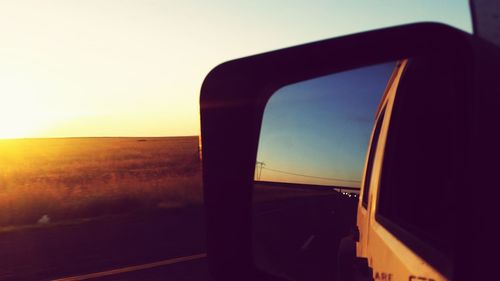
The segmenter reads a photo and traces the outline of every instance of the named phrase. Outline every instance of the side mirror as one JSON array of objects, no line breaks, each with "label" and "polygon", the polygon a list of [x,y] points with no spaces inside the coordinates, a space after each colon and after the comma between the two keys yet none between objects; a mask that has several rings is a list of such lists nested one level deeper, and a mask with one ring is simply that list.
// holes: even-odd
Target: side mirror
[{"label": "side mirror", "polygon": [[[495,48],[453,28],[439,24],[423,23],[378,30],[317,42],[227,62],[217,67],[208,74],[203,85],[200,98],[203,154],[203,175],[207,233],[207,249],[209,268],[215,280],[286,280],[286,277],[278,277],[256,267],[253,245],[253,192],[258,150],[263,118],[266,105],[275,92],[288,85],[351,70],[415,58],[423,58],[452,79],[455,91],[452,96],[458,100],[461,124],[464,136],[463,159],[456,166],[457,171],[461,171],[461,180],[454,188],[462,191],[469,184],[481,181],[484,187],[495,186],[492,180],[480,176],[486,171],[494,172],[494,166],[486,164],[494,162],[498,149],[495,144],[500,140],[491,130],[498,120],[500,98],[492,93],[498,93],[500,88],[493,73],[499,73],[499,53]],[[477,229],[485,226],[476,221],[468,221],[468,227],[458,232],[451,242],[454,248],[451,262],[452,272],[440,272],[444,277],[469,276],[475,272],[475,268],[461,266],[471,262],[470,251],[481,251],[474,247],[455,248],[478,236]],[[454,219],[472,216],[463,208],[457,208],[466,202],[474,206],[484,206],[461,192],[453,193]],[[367,263],[373,270],[374,274],[388,274],[374,262]],[[429,263],[439,269],[432,258]],[[478,112],[478,106],[484,106],[484,111]],[[370,162],[362,164],[367,171]],[[474,210],[483,214],[487,212],[479,209]]]}]

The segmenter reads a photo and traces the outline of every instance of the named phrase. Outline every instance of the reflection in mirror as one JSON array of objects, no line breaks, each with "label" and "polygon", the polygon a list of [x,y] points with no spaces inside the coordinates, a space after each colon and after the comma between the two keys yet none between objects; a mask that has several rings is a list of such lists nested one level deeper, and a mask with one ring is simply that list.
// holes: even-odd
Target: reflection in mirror
[{"label": "reflection in mirror", "polygon": [[269,272],[295,280],[335,280],[336,270],[336,256],[339,239],[347,234],[355,222],[355,212],[365,158],[377,108],[396,64],[391,62],[329,75],[285,86],[274,93],[265,108],[259,144],[255,174],[254,203],[254,252],[256,265]]}]

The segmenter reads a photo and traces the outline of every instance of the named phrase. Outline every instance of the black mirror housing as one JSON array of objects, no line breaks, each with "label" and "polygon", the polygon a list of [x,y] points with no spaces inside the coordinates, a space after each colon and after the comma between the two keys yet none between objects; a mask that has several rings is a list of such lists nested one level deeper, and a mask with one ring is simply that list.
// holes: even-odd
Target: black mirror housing
[{"label": "black mirror housing", "polygon": [[[276,90],[289,84],[325,75],[374,64],[414,57],[428,56],[436,59],[436,64],[451,64],[462,90],[459,94],[466,100],[472,101],[470,94],[481,89],[486,92],[486,85],[477,86],[478,75],[482,75],[480,80],[494,82],[492,67],[498,69],[499,56],[483,62],[488,67],[484,74],[478,74],[477,57],[485,55],[483,50],[488,49],[493,53],[494,48],[468,34],[445,25],[433,23],[420,23],[366,32],[312,43],[261,54],[227,62],[216,67],[208,74],[202,86],[200,99],[201,117],[201,134],[203,153],[203,179],[207,234],[207,249],[209,268],[215,280],[280,280],[257,270],[253,264],[252,247],[252,192],[256,157],[263,112],[267,101]],[[486,117],[497,121],[498,105],[491,105]],[[465,263],[467,258],[458,256],[457,263]],[[473,120],[465,126],[474,128]],[[487,98],[498,101],[498,97],[491,96]],[[462,273],[469,274],[470,267]]]}]

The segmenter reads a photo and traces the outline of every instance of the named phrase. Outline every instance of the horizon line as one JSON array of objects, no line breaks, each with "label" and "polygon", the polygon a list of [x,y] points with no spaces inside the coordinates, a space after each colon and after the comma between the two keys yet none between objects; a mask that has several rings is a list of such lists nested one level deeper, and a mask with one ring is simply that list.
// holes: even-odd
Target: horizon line
[{"label": "horizon line", "polygon": [[9,138],[0,138],[0,141],[7,140],[27,140],[54,139],[83,139],[88,138],[86,139],[95,138],[151,138],[170,138],[191,137],[198,137],[201,135],[178,135],[176,136],[72,136],[64,137],[60,136],[54,137],[21,137],[15,138],[17,137]]}]

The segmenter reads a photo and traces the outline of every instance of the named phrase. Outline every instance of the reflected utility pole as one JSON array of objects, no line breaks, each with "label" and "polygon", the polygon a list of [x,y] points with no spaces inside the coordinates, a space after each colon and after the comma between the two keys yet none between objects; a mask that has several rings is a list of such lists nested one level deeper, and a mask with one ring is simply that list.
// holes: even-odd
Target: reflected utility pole
[{"label": "reflected utility pole", "polygon": [[257,169],[257,180],[260,180],[263,166],[265,166],[265,164],[266,163],[257,161],[256,163]]}]

